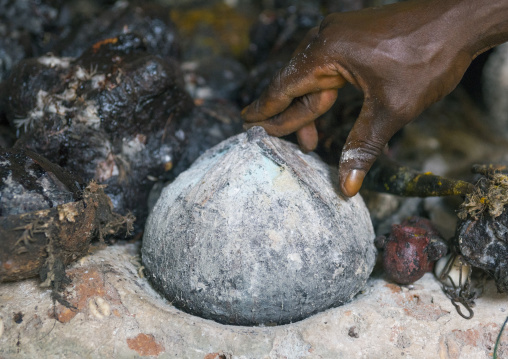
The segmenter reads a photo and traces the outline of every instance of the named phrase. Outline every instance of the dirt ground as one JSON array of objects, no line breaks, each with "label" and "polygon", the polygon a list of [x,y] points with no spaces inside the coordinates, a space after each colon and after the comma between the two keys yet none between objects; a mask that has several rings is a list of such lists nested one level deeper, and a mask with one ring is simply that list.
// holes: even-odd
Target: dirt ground
[{"label": "dirt ground", "polygon": [[[488,282],[481,297],[476,300],[475,315],[471,320],[462,319],[443,292],[432,274],[427,274],[411,287],[393,285],[375,274],[368,282],[364,290],[348,304],[316,315],[297,323],[273,327],[246,327],[222,325],[183,313],[175,308],[152,289],[146,279],[139,276],[142,272],[139,262],[139,249],[135,244],[109,246],[79,261],[68,272],[73,281],[66,294],[74,310],[52,303],[50,290],[40,288],[36,279],[0,285],[0,358],[135,358],[149,356],[161,358],[399,358],[491,358],[500,329],[508,313],[508,303],[505,295],[497,294],[492,281]],[[497,350],[497,358],[508,358],[508,331],[503,332]]]}]

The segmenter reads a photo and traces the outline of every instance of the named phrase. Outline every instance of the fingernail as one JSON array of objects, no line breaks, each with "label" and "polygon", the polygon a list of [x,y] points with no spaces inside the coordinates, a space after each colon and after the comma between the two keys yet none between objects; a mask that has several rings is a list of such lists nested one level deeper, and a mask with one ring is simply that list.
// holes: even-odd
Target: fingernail
[{"label": "fingernail", "polygon": [[366,174],[366,172],[362,170],[358,169],[352,169],[348,174],[343,184],[343,191],[346,196],[351,197],[357,194],[361,187]]}]

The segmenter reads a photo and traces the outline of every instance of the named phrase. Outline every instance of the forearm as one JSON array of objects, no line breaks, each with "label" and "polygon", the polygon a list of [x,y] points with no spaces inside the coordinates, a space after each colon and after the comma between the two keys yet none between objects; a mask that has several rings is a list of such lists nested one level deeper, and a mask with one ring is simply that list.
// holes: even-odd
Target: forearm
[{"label": "forearm", "polygon": [[478,12],[472,17],[473,26],[472,30],[476,30],[476,39],[472,42],[475,46],[473,54],[474,57],[487,50],[504,42],[508,41],[508,0],[488,0],[484,1],[474,0],[468,0],[464,2],[471,3],[471,9]]},{"label": "forearm", "polygon": [[447,23],[444,27],[445,31],[450,32],[457,42],[457,44],[462,44],[465,50],[474,58],[483,52],[504,42],[508,41],[508,0],[430,0],[437,8],[443,7],[446,12],[441,19]]}]

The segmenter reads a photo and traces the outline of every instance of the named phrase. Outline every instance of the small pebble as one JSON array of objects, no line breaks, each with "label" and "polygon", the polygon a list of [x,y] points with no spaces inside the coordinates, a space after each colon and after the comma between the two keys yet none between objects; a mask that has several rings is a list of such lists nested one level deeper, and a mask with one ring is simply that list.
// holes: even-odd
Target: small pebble
[{"label": "small pebble", "polygon": [[101,319],[110,315],[111,312],[109,303],[106,301],[101,297],[94,297],[96,298],[92,298],[89,302],[89,307],[91,314],[95,316],[96,318]]},{"label": "small pebble", "polygon": [[348,335],[353,338],[359,338],[359,332],[357,327],[356,326],[352,326],[352,328],[351,326],[348,332]]},{"label": "small pebble", "polygon": [[14,313],[13,318],[14,322],[17,324],[18,324],[22,323],[23,319],[23,313],[21,312],[17,312],[19,313]]}]

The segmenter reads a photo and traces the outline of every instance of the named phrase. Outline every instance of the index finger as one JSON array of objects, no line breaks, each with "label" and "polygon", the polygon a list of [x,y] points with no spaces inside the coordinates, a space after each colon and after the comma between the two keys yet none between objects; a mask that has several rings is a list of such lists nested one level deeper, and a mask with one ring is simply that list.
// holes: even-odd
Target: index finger
[{"label": "index finger", "polygon": [[242,111],[242,116],[245,122],[260,122],[272,117],[284,111],[292,102],[295,98],[323,90],[330,89],[336,89],[342,87],[346,81],[339,72],[336,66],[332,63],[322,63],[323,59],[318,59],[312,56],[312,48],[310,44],[306,49],[295,56],[291,60],[287,65],[277,72],[266,89],[258,99],[248,106]]}]

